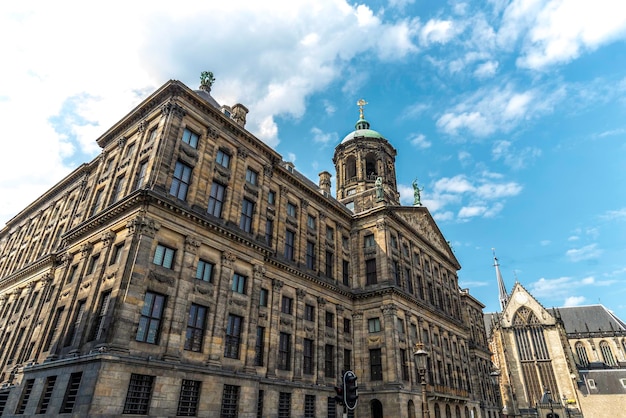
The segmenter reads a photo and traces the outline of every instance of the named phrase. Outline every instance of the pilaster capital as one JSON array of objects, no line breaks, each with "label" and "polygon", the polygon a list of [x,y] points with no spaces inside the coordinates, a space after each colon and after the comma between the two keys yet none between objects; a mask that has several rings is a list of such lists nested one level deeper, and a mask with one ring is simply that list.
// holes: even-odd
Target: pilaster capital
[{"label": "pilaster capital", "polygon": [[296,292],[297,299],[300,300],[304,299],[304,298],[306,295],[306,291],[303,289],[297,289]]},{"label": "pilaster capital", "polygon": [[109,247],[112,243],[115,237],[115,233],[111,231],[107,231],[102,234],[100,238],[104,247]]},{"label": "pilaster capital", "polygon": [[142,234],[148,236],[152,238],[156,235],[156,231],[160,228],[160,224],[154,220],[143,215],[139,215],[131,220],[127,222],[126,226],[131,234],[136,235]]},{"label": "pilaster capital", "polygon": [[197,253],[197,249],[200,247],[201,243],[196,237],[190,236],[186,236],[185,239],[185,251],[190,253],[195,254]]},{"label": "pilaster capital", "polygon": [[253,266],[254,278],[258,279],[262,279],[265,275],[266,271],[266,269],[263,264],[254,264]]},{"label": "pilaster capital", "polygon": [[273,289],[276,291],[280,291],[282,288],[284,284],[282,281],[275,279],[272,280]]},{"label": "pilaster capital", "polygon": [[221,258],[222,264],[225,267],[232,268],[233,263],[237,260],[237,258],[234,254],[229,251],[224,251]]}]

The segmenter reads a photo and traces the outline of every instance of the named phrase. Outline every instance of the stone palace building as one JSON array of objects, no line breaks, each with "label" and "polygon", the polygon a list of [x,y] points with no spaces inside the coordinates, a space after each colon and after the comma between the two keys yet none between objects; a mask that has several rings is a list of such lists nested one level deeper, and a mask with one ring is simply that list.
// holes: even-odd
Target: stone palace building
[{"label": "stone palace building", "polygon": [[[96,417],[128,415],[229,417],[338,417],[344,412],[335,400],[335,389],[343,370],[353,370],[358,377],[359,399],[353,417],[421,417],[423,386],[430,418],[494,418],[501,409],[496,385],[490,380],[491,361],[481,304],[457,284],[460,265],[426,207],[401,205],[396,181],[395,148],[361,116],[354,130],[334,149],[336,196],[331,196],[331,173],[321,172],[317,183],[306,178],[280,155],[245,129],[247,110],[244,105],[220,106],[210,94],[211,81],[203,77],[200,89],[194,91],[178,81],[168,81],[96,140],[102,151],[94,160],[80,166],[9,221],[0,232],[0,411],[1,417],[38,415]],[[416,343],[422,343],[428,354],[424,387],[414,357]]]}]

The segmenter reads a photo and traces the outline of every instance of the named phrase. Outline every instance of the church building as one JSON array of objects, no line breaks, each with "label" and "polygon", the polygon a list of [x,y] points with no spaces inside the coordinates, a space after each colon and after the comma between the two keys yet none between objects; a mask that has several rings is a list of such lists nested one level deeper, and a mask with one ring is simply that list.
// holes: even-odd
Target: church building
[{"label": "church building", "polygon": [[498,377],[504,417],[574,418],[583,416],[587,418],[606,418],[622,416],[626,410],[626,324],[601,305],[554,308],[546,308],[527,290],[517,281],[509,294],[506,290],[497,260],[494,256],[501,308],[501,312],[485,315],[494,364]]},{"label": "church building", "polygon": [[[396,148],[365,119],[362,100],[357,124],[336,147],[333,160],[336,196],[331,196],[331,173],[321,172],[317,182],[309,180],[279,154],[245,129],[248,110],[244,105],[222,106],[210,95],[212,76],[203,72],[199,91],[173,80],[163,85],[97,139],[101,154],[78,167],[9,221],[0,234],[0,417],[40,415],[106,417],[114,416],[293,417],[338,417],[344,412],[335,392],[344,371],[352,370],[358,378],[358,404],[347,415],[361,417],[495,418],[502,407],[490,375],[492,368],[481,303],[458,285],[459,263],[426,207],[400,205],[395,166]],[[418,368],[416,354],[427,353],[424,369]]]}]

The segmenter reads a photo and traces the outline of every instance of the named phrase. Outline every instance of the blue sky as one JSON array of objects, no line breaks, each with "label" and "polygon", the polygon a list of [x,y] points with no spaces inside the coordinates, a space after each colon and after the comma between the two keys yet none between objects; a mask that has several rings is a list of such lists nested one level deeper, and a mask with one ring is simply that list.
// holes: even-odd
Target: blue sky
[{"label": "blue sky", "polygon": [[398,150],[397,167],[402,203],[412,204],[411,182],[417,178],[423,188],[422,197],[463,266],[458,279],[491,311],[499,309],[491,248],[496,250],[508,289],[517,279],[547,307],[602,303],[626,320],[626,48],[626,6],[617,1],[502,0],[455,2],[404,0],[350,2],[334,0],[204,2],[194,1],[108,2],[96,5],[62,0],[57,2],[34,1],[0,5],[0,56],[0,131],[3,135],[0,166],[0,225],[75,168],[100,153],[94,139],[167,80],[175,78],[197,89],[200,71],[212,70],[217,78],[211,94],[222,104],[244,103],[250,110],[247,128],[273,147],[315,182],[320,171],[334,172],[332,158],[335,145],[352,130],[358,117],[357,99],[366,99],[365,118]]}]

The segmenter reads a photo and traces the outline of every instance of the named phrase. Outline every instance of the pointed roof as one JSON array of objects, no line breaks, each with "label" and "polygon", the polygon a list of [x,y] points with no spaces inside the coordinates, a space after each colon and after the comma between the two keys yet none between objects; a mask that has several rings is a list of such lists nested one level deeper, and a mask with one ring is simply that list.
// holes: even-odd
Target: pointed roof
[{"label": "pointed roof", "polygon": [[501,310],[504,311],[509,299],[503,279],[500,270],[498,260],[495,254],[495,248],[491,251],[493,251],[494,265],[495,269],[499,292],[499,298]]},{"label": "pointed roof", "polygon": [[621,319],[617,317],[602,305],[591,305],[589,306],[562,307],[558,309],[567,333],[582,333],[605,332],[626,332],[626,324]]}]

